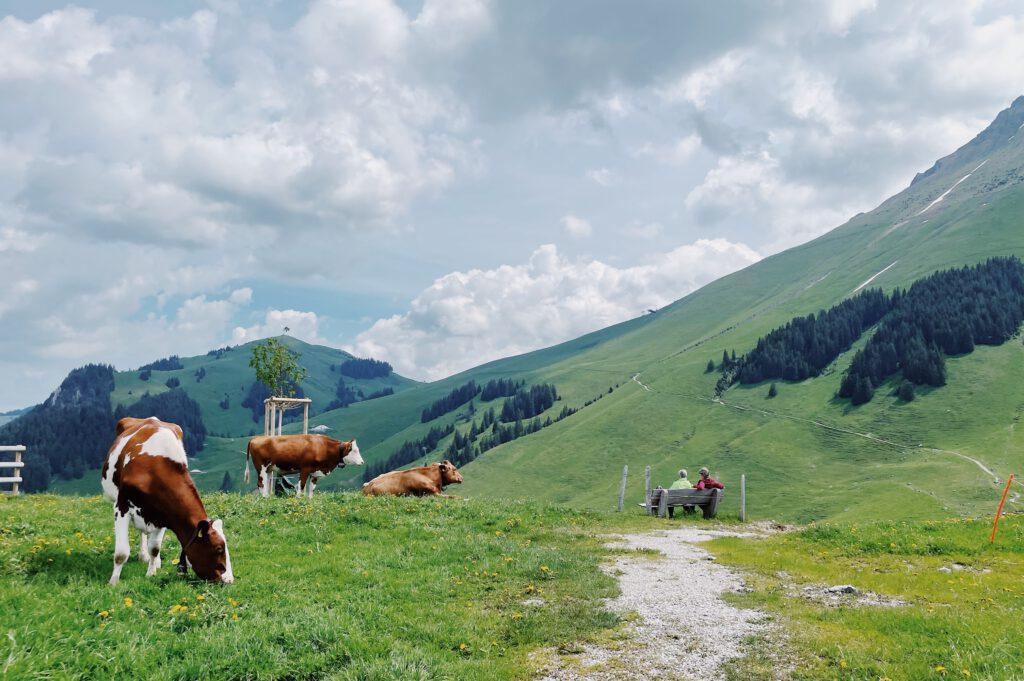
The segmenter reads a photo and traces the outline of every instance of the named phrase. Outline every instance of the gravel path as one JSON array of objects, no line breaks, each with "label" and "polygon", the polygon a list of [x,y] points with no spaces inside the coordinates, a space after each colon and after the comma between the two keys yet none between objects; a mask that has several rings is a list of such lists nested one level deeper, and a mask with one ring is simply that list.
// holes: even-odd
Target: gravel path
[{"label": "gravel path", "polygon": [[744,585],[736,574],[716,562],[700,543],[721,536],[757,536],[752,534],[684,527],[652,533],[613,537],[613,545],[631,549],[653,549],[665,555],[661,558],[640,554],[619,557],[604,569],[619,580],[621,595],[608,603],[610,608],[619,613],[635,612],[638,617],[628,625],[628,640],[621,645],[587,646],[578,655],[557,657],[545,672],[550,680],[586,679],[603,680],[640,678],[656,674],[661,678],[714,678],[724,663],[743,654],[742,641],[748,636],[762,632],[768,625],[764,612],[735,608],[722,599],[722,594],[740,590]]}]

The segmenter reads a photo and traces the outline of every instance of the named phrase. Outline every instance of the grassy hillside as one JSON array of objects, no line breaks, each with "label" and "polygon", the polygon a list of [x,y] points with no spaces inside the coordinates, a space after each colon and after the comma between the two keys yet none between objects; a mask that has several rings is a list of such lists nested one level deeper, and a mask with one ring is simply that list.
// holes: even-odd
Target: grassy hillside
[{"label": "grassy hillside", "polygon": [[[222,352],[181,359],[182,369],[170,371],[152,371],[149,381],[142,381],[139,371],[118,371],[115,375],[115,389],[111,396],[113,406],[132,403],[145,392],[156,394],[167,390],[166,381],[177,377],[186,393],[199,403],[208,432],[223,436],[239,436],[262,430],[262,423],[253,422],[251,410],[241,405],[254,379],[254,372],[249,366],[252,349],[258,340]],[[353,356],[336,348],[309,344],[294,338],[282,336],[284,344],[301,355],[300,364],[307,369],[307,378],[302,384],[304,395],[313,399],[313,410],[323,409],[333,400],[340,373],[331,370],[331,365],[337,366]],[[387,377],[371,379],[356,379],[345,377],[346,384],[367,394],[389,387],[398,392],[413,386],[416,382],[393,373]],[[228,396],[228,409],[223,409],[219,403]],[[203,370],[205,374],[200,381],[195,374]]]},{"label": "grassy hillside", "polygon": [[[518,493],[593,507],[609,507],[614,501],[623,463],[633,471],[630,499],[642,498],[642,467],[653,465],[655,483],[668,484],[680,466],[709,465],[734,490],[741,472],[747,474],[750,508],[755,516],[810,520],[817,518],[933,517],[950,513],[971,513],[990,506],[997,487],[993,479],[1022,469],[1024,450],[1016,428],[1024,407],[1023,349],[1019,338],[999,347],[980,347],[973,354],[950,359],[948,386],[925,392],[913,403],[901,404],[881,390],[873,403],[855,408],[832,397],[853,352],[842,355],[829,375],[795,384],[779,383],[780,397],[766,401],[767,385],[733,387],[719,404],[711,400],[715,376],[703,373],[709,359],[719,360],[724,349],[748,350],[766,332],[790,319],[837,303],[867,281],[891,291],[941,268],[979,262],[993,255],[1024,255],[1024,194],[1020,169],[1024,161],[1024,136],[1010,140],[1004,129],[1024,123],[1024,100],[1018,100],[1011,112],[997,119],[998,131],[988,131],[879,208],[810,243],[784,252],[711,284],[660,312],[650,323],[546,369],[553,373],[587,373],[628,365],[648,389],[635,382],[572,419],[486,454],[465,470],[469,493]],[[922,211],[965,175],[954,191],[928,210]],[[991,475],[958,454],[975,458],[996,473]]]}]

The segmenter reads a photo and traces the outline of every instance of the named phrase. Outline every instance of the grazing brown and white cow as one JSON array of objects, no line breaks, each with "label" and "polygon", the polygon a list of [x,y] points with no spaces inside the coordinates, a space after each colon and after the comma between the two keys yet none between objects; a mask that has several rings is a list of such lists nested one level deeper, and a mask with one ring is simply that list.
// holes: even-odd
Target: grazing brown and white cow
[{"label": "grazing brown and white cow", "polygon": [[292,474],[299,473],[300,479],[297,488],[297,496],[305,494],[311,497],[318,481],[338,467],[349,465],[364,465],[356,440],[340,441],[321,435],[308,435],[257,436],[251,439],[247,447],[244,480],[247,485],[250,481],[248,462],[250,457],[257,472],[257,488],[265,498],[271,495],[270,473]]},{"label": "grazing brown and white cow", "polygon": [[452,484],[459,484],[463,482],[463,476],[449,460],[427,466],[403,470],[392,471],[378,476],[363,486],[363,494],[368,496],[389,495],[412,496],[442,495],[445,487]]},{"label": "grazing brown and white cow", "polygon": [[147,576],[153,576],[161,565],[160,551],[165,532],[168,528],[176,535],[182,547],[178,570],[184,574],[190,565],[199,578],[231,584],[234,578],[222,522],[209,518],[189,472],[180,426],[151,418],[123,418],[116,424],[116,435],[102,469],[102,487],[104,494],[114,505],[114,566],[110,584],[117,585],[123,565],[130,555],[129,525],[134,524],[141,534],[139,558],[148,564]]}]

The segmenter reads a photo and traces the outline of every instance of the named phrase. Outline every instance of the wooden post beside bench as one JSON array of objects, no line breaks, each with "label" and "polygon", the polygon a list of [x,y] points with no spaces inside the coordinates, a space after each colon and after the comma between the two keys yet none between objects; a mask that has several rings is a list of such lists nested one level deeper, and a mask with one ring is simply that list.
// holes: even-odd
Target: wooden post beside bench
[{"label": "wooden post beside bench", "polygon": [[659,488],[651,491],[647,506],[648,513],[653,515],[656,508],[658,517],[666,517],[672,508],[681,507],[701,507],[704,519],[710,519],[716,516],[718,506],[724,494],[723,490],[715,489],[707,489],[703,490],[689,489],[668,490]]}]

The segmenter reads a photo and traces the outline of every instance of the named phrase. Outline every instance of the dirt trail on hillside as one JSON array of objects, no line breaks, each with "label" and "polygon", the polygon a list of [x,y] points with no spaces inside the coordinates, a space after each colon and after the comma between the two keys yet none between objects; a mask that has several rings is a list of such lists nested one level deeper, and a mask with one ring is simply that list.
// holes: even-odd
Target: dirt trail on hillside
[{"label": "dirt trail on hillside", "polygon": [[612,537],[609,545],[635,550],[647,549],[661,552],[661,556],[639,553],[619,557],[604,569],[619,580],[621,595],[609,602],[609,608],[622,614],[635,613],[637,617],[626,626],[626,638],[603,645],[591,645],[570,653],[555,655],[543,673],[545,679],[556,681],[584,679],[598,681],[642,678],[655,675],[659,678],[715,678],[724,663],[743,655],[742,642],[749,636],[766,632],[769,625],[766,615],[760,611],[737,608],[724,601],[723,594],[742,590],[743,583],[736,573],[716,562],[700,543],[722,536],[758,536],[754,534],[682,527],[657,532]]}]

